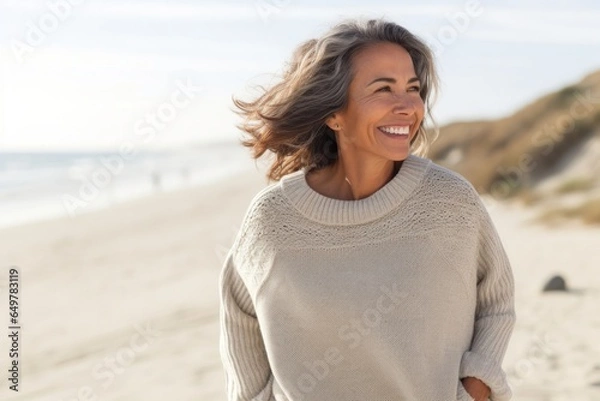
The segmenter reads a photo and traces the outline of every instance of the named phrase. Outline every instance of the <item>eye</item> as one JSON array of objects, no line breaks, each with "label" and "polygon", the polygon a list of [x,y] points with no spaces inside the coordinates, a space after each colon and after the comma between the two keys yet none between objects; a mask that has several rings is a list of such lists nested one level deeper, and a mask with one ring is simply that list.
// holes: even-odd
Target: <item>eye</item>
[{"label": "eye", "polygon": [[391,91],[391,87],[389,86],[385,86],[383,87],[382,87],[376,90],[376,92]]},{"label": "eye", "polygon": [[414,86],[410,88],[409,89],[409,90],[413,90],[417,92],[420,92],[420,87],[418,86]]}]

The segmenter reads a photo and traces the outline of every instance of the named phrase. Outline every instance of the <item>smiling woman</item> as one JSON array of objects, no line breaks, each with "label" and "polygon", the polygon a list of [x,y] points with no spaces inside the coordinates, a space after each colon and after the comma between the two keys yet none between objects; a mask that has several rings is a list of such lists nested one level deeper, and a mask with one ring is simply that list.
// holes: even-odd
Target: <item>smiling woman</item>
[{"label": "smiling woman", "polygon": [[[420,93],[420,79],[416,77],[411,56],[403,47],[393,43],[384,42],[367,45],[353,56],[353,78],[349,86],[346,105],[326,120],[326,125],[336,133],[336,142],[338,150],[338,160],[315,174],[309,174],[307,180],[316,190],[331,197],[342,199],[360,199],[369,195],[389,181],[397,172],[402,160],[408,156],[411,142],[418,136],[424,113],[424,103]],[[339,183],[342,177],[348,185],[340,186],[333,182],[337,179]],[[389,161],[401,161],[393,164],[391,174],[389,170]]]},{"label": "smiling woman", "polygon": [[[242,144],[252,148],[254,157],[258,158],[268,150],[274,152],[277,158],[269,172],[269,178],[276,180],[302,166],[308,165],[317,169],[335,163],[339,155],[337,136],[339,130],[327,122],[328,118],[352,106],[352,100],[357,96],[364,98],[366,90],[394,93],[389,98],[398,100],[398,90],[402,85],[402,92],[408,90],[413,100],[421,99],[422,103],[416,111],[420,112],[420,121],[414,121],[410,143],[414,154],[424,155],[437,130],[426,130],[424,125],[429,119],[433,129],[436,125],[429,111],[434,103],[438,85],[438,79],[430,49],[419,39],[404,29],[396,34],[401,35],[402,47],[395,41],[389,41],[382,37],[389,33],[381,32],[382,38],[353,36],[353,32],[342,30],[344,24],[339,24],[337,33],[332,32],[320,40],[312,39],[299,46],[294,53],[281,82],[275,85],[258,98],[250,102],[234,99],[237,111],[246,121],[238,127],[252,136]],[[372,54],[382,54],[386,56],[373,65]],[[391,47],[396,51],[392,54],[380,53]]]},{"label": "smiling woman", "polygon": [[493,224],[475,189],[462,177],[424,158],[433,135],[424,126],[438,83],[431,51],[421,40],[397,24],[383,20],[351,21],[340,23],[319,39],[309,40],[297,48],[282,80],[253,101],[233,100],[245,122],[239,127],[250,136],[241,143],[252,148],[255,159],[269,151],[276,155],[267,177],[280,181],[267,187],[254,197],[228,254],[219,280],[221,301],[221,350],[229,401],[409,400],[414,401],[507,401],[512,393],[501,365],[515,321],[513,277],[509,261]]}]

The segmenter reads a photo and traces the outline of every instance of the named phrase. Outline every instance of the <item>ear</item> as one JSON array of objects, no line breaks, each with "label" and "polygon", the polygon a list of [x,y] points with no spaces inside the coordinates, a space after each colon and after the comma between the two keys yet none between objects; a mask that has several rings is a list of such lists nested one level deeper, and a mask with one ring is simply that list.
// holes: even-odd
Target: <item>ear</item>
[{"label": "ear", "polygon": [[333,115],[327,118],[325,122],[328,127],[334,131],[339,131],[341,127],[340,121],[340,117],[338,115],[334,114]]}]

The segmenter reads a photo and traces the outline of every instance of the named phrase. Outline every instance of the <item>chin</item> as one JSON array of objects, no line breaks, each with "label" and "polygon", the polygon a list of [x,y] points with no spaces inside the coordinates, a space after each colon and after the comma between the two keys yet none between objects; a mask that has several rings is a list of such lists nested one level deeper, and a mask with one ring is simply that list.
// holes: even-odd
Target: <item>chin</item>
[{"label": "chin", "polygon": [[409,155],[410,154],[410,150],[405,150],[407,151],[397,151],[393,152],[393,154],[388,157],[388,160],[395,161],[402,161],[406,159]]}]

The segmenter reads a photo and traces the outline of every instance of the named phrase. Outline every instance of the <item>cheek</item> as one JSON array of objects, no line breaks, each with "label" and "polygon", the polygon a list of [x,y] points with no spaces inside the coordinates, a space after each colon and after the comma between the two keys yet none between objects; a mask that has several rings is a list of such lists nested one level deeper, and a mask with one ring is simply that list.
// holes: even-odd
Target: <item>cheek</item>
[{"label": "cheek", "polygon": [[424,112],[424,104],[423,100],[419,97],[417,97],[414,101],[414,107],[416,111],[416,112],[419,116],[423,116]]},{"label": "cheek", "polygon": [[368,125],[379,118],[380,114],[383,114],[386,109],[386,105],[381,100],[375,99],[369,99],[354,103],[350,108],[349,106],[348,112],[346,116],[346,120],[353,123],[353,125]]},{"label": "cheek", "polygon": [[365,99],[360,102],[356,104],[356,111],[364,115],[369,115],[374,111],[386,106],[386,102],[383,99],[374,97],[370,97],[372,98]]}]

